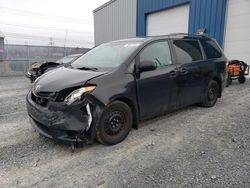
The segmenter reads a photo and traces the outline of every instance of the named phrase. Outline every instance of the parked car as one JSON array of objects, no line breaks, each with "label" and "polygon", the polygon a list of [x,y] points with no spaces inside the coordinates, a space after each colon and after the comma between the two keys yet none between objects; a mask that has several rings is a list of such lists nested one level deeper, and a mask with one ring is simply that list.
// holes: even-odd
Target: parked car
[{"label": "parked car", "polygon": [[36,63],[35,63],[30,67],[32,68],[28,70],[26,74],[26,77],[29,78],[32,83],[40,76],[46,72],[53,69],[58,68],[58,67],[66,65],[72,62],[81,56],[83,54],[73,54],[64,57],[55,62]]},{"label": "parked car", "polygon": [[140,122],[192,104],[200,103],[203,107],[211,107],[215,105],[217,98],[222,96],[222,92],[226,82],[227,74],[226,66],[228,62],[221,49],[214,39],[203,36],[187,34],[177,34],[165,36],[129,39],[110,42],[96,47],[79,58],[68,67],[63,67],[53,70],[38,78],[27,96],[27,108],[31,123],[36,130],[43,136],[67,143],[92,143],[96,137],[100,143],[109,145],[116,144],[125,139],[132,128],[137,128]]}]

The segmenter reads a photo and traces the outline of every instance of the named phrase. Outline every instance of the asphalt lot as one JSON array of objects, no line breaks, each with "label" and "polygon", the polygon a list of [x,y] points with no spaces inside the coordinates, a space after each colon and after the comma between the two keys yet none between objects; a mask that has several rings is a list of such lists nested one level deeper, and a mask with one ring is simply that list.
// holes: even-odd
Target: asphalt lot
[{"label": "asphalt lot", "polygon": [[25,96],[32,84],[23,77],[0,77],[0,187],[250,187],[250,78],[245,84],[240,85],[236,82],[224,91],[223,96],[213,108],[202,108],[198,106],[191,106],[141,124],[139,130],[132,130],[125,142],[112,146],[104,146],[98,143],[82,148],[77,148],[75,153],[71,153],[70,148],[39,136],[32,128],[29,123],[25,105]]}]

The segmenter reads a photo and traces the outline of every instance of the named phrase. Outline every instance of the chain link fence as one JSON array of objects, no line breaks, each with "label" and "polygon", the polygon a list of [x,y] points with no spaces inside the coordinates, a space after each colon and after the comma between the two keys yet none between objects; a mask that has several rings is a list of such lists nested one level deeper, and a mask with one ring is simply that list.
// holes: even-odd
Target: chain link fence
[{"label": "chain link fence", "polygon": [[2,55],[0,59],[0,76],[6,76],[25,75],[26,71],[31,67],[31,65],[37,62],[43,63],[44,62],[53,62],[65,56],[72,54],[81,54],[85,53],[90,49],[84,48],[72,48],[66,47],[44,46],[39,46],[19,45],[4,45],[4,49]]}]

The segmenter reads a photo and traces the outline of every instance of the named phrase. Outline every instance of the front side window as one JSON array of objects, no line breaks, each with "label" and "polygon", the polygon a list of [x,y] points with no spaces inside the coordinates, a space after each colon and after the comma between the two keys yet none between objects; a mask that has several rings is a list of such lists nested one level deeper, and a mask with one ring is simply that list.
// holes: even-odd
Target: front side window
[{"label": "front side window", "polygon": [[98,70],[100,69],[107,70],[111,70],[116,68],[122,64],[138,47],[141,43],[142,42],[112,42],[110,43],[104,44],[97,47],[91,50],[73,62],[71,65],[73,68],[80,69],[84,67],[97,68]]},{"label": "front side window", "polygon": [[196,61],[203,60],[203,58],[199,43],[195,40],[174,40],[173,43],[174,49],[176,53],[177,62],[180,64],[190,63]]},{"label": "front side window", "polygon": [[128,69],[129,74],[130,73],[134,73],[135,64],[135,60],[134,60],[129,64]]},{"label": "front side window", "polygon": [[164,42],[156,42],[148,46],[141,52],[139,56],[140,56],[140,62],[147,61],[154,61],[159,69],[159,67],[164,67],[172,64],[171,55],[168,43],[167,41],[162,41]]}]

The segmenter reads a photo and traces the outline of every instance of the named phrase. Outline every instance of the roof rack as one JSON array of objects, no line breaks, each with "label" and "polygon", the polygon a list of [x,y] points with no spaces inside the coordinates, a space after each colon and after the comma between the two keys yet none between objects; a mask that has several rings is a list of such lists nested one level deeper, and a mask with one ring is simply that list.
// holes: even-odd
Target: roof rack
[{"label": "roof rack", "polygon": [[205,34],[201,34],[189,33],[171,33],[170,36],[174,35],[173,36],[179,35],[184,36],[189,36],[202,37],[209,37]]},{"label": "roof rack", "polygon": [[168,37],[179,36],[183,36],[196,37],[200,37],[207,38],[208,36],[204,34],[199,34],[185,33],[172,33],[167,35],[152,36],[148,36],[151,37]]}]

